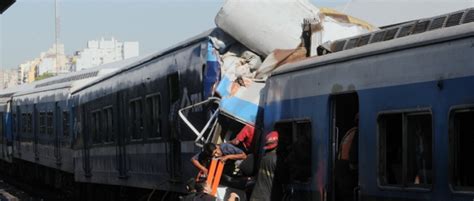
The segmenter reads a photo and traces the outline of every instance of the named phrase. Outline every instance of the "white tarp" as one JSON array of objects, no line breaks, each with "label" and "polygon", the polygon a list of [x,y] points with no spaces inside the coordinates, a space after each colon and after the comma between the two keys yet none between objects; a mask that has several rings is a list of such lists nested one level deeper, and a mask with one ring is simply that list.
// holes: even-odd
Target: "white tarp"
[{"label": "white tarp", "polygon": [[302,23],[305,18],[319,18],[319,9],[306,0],[260,0],[256,1],[242,0],[227,0],[215,18],[216,25],[244,45],[256,53],[265,57],[276,49],[295,49],[301,43]]}]

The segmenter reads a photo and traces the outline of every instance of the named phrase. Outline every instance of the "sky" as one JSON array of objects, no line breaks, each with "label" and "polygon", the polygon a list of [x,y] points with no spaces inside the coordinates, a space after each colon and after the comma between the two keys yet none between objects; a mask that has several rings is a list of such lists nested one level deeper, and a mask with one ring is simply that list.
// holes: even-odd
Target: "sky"
[{"label": "sky", "polygon": [[[70,55],[74,52],[85,48],[88,40],[98,40],[103,37],[107,39],[114,37],[120,41],[138,41],[140,45],[140,55],[156,52],[214,27],[214,18],[224,1],[220,0],[59,0],[60,28],[60,42],[65,44],[66,54]],[[42,52],[50,48],[54,42],[54,0],[19,0],[0,17],[0,68],[15,68],[20,64],[37,57]],[[418,17],[427,17],[455,10],[459,8],[474,7],[474,0],[351,0],[309,0],[315,5],[321,7],[330,7],[345,11],[357,17],[364,19],[377,25],[382,25],[404,21]]]}]

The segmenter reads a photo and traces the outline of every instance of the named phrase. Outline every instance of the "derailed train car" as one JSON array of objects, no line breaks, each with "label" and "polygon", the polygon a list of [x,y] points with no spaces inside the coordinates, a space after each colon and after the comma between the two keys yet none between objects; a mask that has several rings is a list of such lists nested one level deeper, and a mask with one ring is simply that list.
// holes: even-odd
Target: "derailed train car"
[{"label": "derailed train car", "polygon": [[[384,29],[380,31],[335,42],[331,49],[333,53],[279,68],[267,81],[264,93],[262,123],[266,131],[277,130],[280,134],[275,176],[281,197],[292,200],[472,200],[474,183],[470,156],[473,152],[472,133],[474,94],[470,86],[474,86],[474,29],[473,22],[474,10],[470,9],[428,19],[423,19]],[[349,161],[351,166],[344,171],[337,170],[341,151],[346,144],[345,134],[353,127],[358,127],[358,133],[352,143],[356,148],[351,151],[354,158]]]}]

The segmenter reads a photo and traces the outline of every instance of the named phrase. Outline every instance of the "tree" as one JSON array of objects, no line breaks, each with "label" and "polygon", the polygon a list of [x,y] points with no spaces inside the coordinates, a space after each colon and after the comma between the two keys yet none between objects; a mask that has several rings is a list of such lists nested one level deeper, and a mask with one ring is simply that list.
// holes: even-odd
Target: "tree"
[{"label": "tree", "polygon": [[52,77],[56,76],[55,75],[55,74],[48,72],[46,72],[41,75],[37,77],[36,77],[35,81],[37,81],[45,79]]}]

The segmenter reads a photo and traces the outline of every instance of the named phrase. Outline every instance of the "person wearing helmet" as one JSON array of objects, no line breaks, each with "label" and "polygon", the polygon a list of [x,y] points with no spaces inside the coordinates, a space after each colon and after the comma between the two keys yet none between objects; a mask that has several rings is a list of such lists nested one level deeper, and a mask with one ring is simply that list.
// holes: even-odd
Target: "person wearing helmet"
[{"label": "person wearing helmet", "polygon": [[250,198],[250,201],[268,201],[271,199],[271,195],[273,183],[274,173],[276,166],[276,162],[277,158],[276,151],[278,144],[278,135],[279,135],[277,131],[273,131],[266,135],[265,141],[265,145],[264,147],[265,153],[260,163],[257,179],[255,186]]}]

